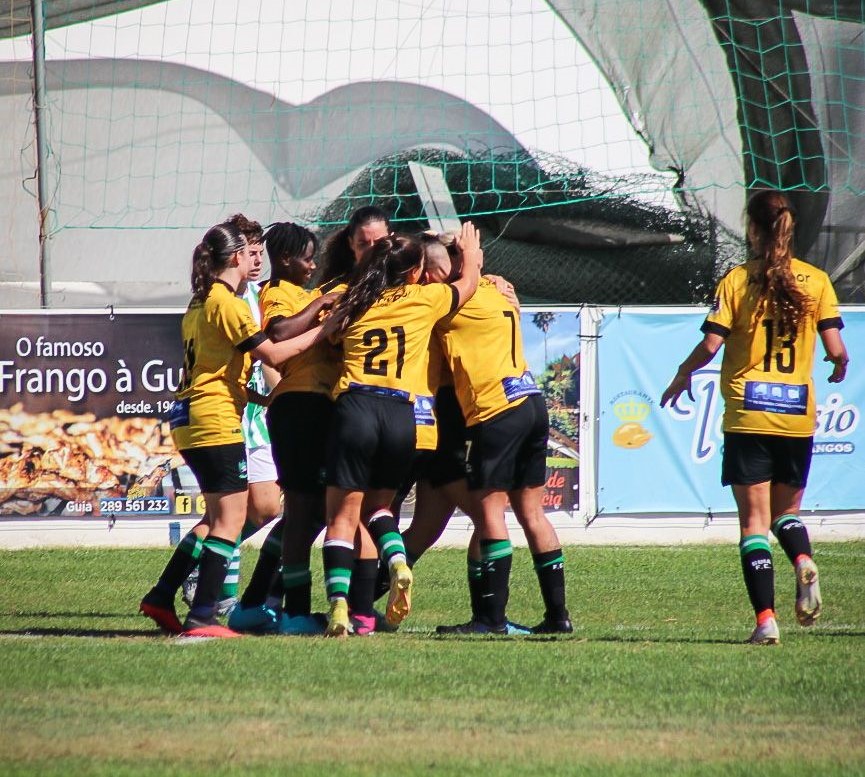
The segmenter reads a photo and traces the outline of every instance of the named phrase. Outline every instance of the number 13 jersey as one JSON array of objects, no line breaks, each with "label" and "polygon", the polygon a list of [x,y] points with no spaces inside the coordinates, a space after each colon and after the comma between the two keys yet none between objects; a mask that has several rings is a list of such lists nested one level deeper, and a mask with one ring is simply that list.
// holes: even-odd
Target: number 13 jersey
[{"label": "number 13 jersey", "polygon": [[757,261],[752,260],[731,270],[719,283],[711,311],[700,329],[705,333],[714,333],[725,337],[720,383],[725,406],[722,430],[729,432],[758,433],[807,438],[813,434],[816,418],[816,407],[812,374],[817,332],[843,326],[837,307],[837,298],[828,276],[820,269],[794,258],[791,262],[791,271],[799,287],[815,301],[812,315],[801,321],[795,333],[786,333],[780,320],[772,317],[767,304],[759,317],[754,316],[759,304],[759,283],[756,279]]}]

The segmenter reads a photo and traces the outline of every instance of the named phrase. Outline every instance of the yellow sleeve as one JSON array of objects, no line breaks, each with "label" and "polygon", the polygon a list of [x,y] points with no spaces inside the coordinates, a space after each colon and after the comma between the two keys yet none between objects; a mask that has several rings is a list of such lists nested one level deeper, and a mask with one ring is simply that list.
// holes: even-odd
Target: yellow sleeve
[{"label": "yellow sleeve", "polygon": [[735,270],[728,273],[719,283],[712,304],[710,312],[701,327],[701,331],[707,334],[712,333],[727,337],[731,332],[735,318],[735,310],[737,299],[733,277]]},{"label": "yellow sleeve", "polygon": [[265,339],[246,302],[240,298],[232,296],[223,300],[216,310],[215,322],[218,329],[235,347],[244,352],[249,351]]},{"label": "yellow sleeve", "polygon": [[838,303],[836,294],[829,277],[824,274],[823,282],[821,286],[821,292],[817,302],[817,307],[816,314],[818,331],[822,331],[834,328],[839,329],[843,328],[843,322],[838,307]]}]

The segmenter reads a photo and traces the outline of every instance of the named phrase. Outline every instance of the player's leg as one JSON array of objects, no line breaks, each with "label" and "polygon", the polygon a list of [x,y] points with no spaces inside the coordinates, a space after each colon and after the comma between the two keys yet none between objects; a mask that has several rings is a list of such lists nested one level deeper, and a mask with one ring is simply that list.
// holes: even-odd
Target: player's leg
[{"label": "player's leg", "polygon": [[355,539],[355,555],[351,578],[351,583],[347,597],[353,634],[359,636],[368,636],[376,630],[376,617],[374,609],[375,594],[379,570],[379,556],[378,549],[369,532],[361,521]]},{"label": "player's leg", "polygon": [[774,569],[768,535],[771,519],[771,492],[772,460],[763,435],[732,433],[725,433],[722,463],[722,484],[731,486],[738,510],[740,533],[739,549],[745,585],[755,614],[756,626],[749,640],[755,644],[778,644],[779,634],[774,609]]},{"label": "player's leg", "polygon": [[796,573],[796,600],[795,611],[798,622],[804,626],[811,626],[821,614],[822,604],[818,570],[812,558],[812,549],[807,529],[799,517],[800,507],[810,467],[813,437],[801,438],[779,438],[775,441],[777,448],[775,474],[771,488],[771,529],[794,568]]},{"label": "player's leg", "polygon": [[347,636],[350,630],[349,614],[347,601],[355,555],[355,539],[360,521],[363,491],[328,486],[326,495],[327,525],[322,549],[326,596],[330,605],[326,635],[334,637]]},{"label": "player's leg", "polygon": [[198,563],[203,547],[203,542],[209,532],[209,520],[206,516],[188,532],[177,546],[155,585],[143,598],[140,604],[139,611],[156,622],[161,628],[170,633],[180,633],[182,625],[177,616],[174,603],[177,591],[193,572],[197,571]]}]

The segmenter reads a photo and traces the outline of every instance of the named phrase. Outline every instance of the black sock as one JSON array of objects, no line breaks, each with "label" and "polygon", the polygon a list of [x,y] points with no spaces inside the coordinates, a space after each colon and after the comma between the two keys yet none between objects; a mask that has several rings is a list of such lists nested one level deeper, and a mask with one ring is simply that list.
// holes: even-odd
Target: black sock
[{"label": "black sock", "polygon": [[545,619],[552,621],[561,621],[566,620],[570,617],[565,604],[565,591],[564,560],[561,548],[555,550],[533,554],[534,569],[537,575],[545,607]]},{"label": "black sock", "polygon": [[770,547],[767,537],[760,535],[749,535],[741,539],[739,546],[745,584],[754,612],[758,615],[767,610],[774,610],[774,573]]},{"label": "black sock", "polygon": [[504,626],[507,622],[506,609],[509,596],[509,580],[512,562],[512,547],[510,541],[506,540],[481,540],[480,544],[483,569],[480,619],[490,626],[495,628]]},{"label": "black sock", "polygon": [[216,603],[219,598],[224,580],[236,545],[235,541],[217,537],[211,534],[204,541],[199,566],[199,578],[193,602],[189,612],[191,617],[201,620],[208,620],[213,617]]},{"label": "black sock", "polygon": [[191,530],[179,543],[162,573],[156,585],[157,590],[173,603],[177,591],[180,586],[198,564],[204,544]]},{"label": "black sock", "polygon": [[791,563],[795,564],[798,558],[803,555],[811,558],[812,550],[807,529],[796,514],[785,514],[778,517],[772,524],[771,529]]},{"label": "black sock", "polygon": [[355,559],[351,579],[347,600],[352,614],[370,616],[374,615],[374,602],[379,569],[379,559]]},{"label": "black sock", "polygon": [[284,523],[281,518],[274,526],[268,534],[263,544],[255,567],[249,583],[241,598],[241,607],[252,607],[265,604],[272,581],[278,571],[282,552],[282,532]]}]

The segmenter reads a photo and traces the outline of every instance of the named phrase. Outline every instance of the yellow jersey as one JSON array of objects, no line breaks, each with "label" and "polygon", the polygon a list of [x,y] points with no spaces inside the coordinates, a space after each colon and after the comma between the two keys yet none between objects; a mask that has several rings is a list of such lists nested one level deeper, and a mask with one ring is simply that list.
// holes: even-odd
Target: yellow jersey
[{"label": "yellow jersey", "polygon": [[759,433],[796,437],[813,436],[816,419],[816,407],[812,374],[817,333],[826,329],[843,327],[837,304],[837,296],[825,271],[794,258],[791,262],[791,270],[799,287],[814,300],[815,306],[810,317],[801,322],[796,333],[785,332],[780,321],[772,318],[766,306],[759,318],[755,315],[759,305],[759,284],[755,272],[758,268],[758,260],[752,260],[731,270],[719,283],[712,308],[701,328],[704,333],[715,333],[725,338],[720,381],[721,392],[725,402],[723,430],[729,432]]},{"label": "yellow jersey", "polygon": [[444,284],[417,285],[417,283],[386,290],[359,319],[350,324],[342,336],[343,368],[334,390],[334,398],[349,390],[364,390],[391,396],[413,402],[416,395],[428,390],[426,374],[430,335],[436,322],[454,310],[458,302],[458,292],[453,286]]},{"label": "yellow jersey", "polygon": [[246,302],[224,281],[215,280],[205,300],[191,302],[182,320],[181,326],[184,358],[182,381],[169,417],[174,443],[179,450],[242,442],[241,415],[247,403],[246,386],[250,376],[252,360],[249,352],[267,338],[255,321]]},{"label": "yellow jersey", "polygon": [[496,416],[504,410],[521,404],[528,395],[541,393],[528,369],[524,354],[519,314],[491,282],[481,277],[476,293],[462,308],[436,325],[435,331],[440,340],[447,363],[452,373],[457,398],[468,426],[472,426]]},{"label": "yellow jersey", "polygon": [[[325,340],[281,364],[281,379],[271,394],[273,398],[287,392],[309,392],[330,395],[340,370],[340,350]],[[291,317],[300,312],[322,293],[318,290],[308,291],[302,287],[284,280],[274,279],[266,282],[259,293],[263,327],[266,333],[270,324],[278,319]]]}]

